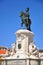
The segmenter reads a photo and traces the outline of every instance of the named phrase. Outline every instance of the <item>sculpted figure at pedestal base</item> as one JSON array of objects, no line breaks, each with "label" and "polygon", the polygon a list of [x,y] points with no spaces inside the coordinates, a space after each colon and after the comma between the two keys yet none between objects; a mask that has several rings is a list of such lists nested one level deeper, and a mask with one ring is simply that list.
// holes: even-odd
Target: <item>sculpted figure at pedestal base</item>
[{"label": "sculpted figure at pedestal base", "polygon": [[39,51],[37,47],[35,45],[33,41],[32,43],[30,43],[29,47],[29,51],[30,55],[34,55],[38,57],[39,55]]},{"label": "sculpted figure at pedestal base", "polygon": [[12,47],[11,52],[12,50],[11,55],[12,57],[14,55],[16,51],[15,50],[15,44],[16,43],[12,44]]}]

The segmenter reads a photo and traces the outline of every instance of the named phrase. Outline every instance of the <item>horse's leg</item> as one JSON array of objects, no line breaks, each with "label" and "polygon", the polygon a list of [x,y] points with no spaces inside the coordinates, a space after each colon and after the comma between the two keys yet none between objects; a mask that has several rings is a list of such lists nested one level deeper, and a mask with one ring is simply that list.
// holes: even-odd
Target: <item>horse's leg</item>
[{"label": "horse's leg", "polygon": [[32,24],[29,24],[27,28],[27,30],[31,31],[30,25]]},{"label": "horse's leg", "polygon": [[30,29],[31,25],[30,23],[29,27],[29,31],[31,31],[31,27]]},{"label": "horse's leg", "polygon": [[24,23],[22,20],[21,26],[23,26],[23,22]]},{"label": "horse's leg", "polygon": [[27,26],[27,30],[29,30],[29,26]]}]

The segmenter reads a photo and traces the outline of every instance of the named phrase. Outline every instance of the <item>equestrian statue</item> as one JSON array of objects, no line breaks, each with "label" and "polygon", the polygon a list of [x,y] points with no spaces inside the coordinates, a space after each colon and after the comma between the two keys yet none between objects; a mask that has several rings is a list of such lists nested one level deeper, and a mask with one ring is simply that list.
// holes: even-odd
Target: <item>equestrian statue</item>
[{"label": "equestrian statue", "polygon": [[25,13],[23,12],[20,13],[21,21],[22,21],[21,25],[23,26],[23,24],[26,26],[27,30],[31,31],[30,25],[31,27],[31,21],[29,17],[30,17],[29,12],[29,8],[26,8]]}]

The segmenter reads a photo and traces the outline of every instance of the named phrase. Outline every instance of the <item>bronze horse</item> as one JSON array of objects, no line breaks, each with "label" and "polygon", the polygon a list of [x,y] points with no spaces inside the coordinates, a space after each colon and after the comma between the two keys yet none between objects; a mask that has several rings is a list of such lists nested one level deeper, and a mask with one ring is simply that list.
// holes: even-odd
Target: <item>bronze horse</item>
[{"label": "bronze horse", "polygon": [[21,25],[25,24],[25,25],[27,29],[27,30],[31,31],[30,27],[31,25],[31,21],[28,14],[28,11],[25,12],[27,13],[21,12],[20,15],[22,21]]}]

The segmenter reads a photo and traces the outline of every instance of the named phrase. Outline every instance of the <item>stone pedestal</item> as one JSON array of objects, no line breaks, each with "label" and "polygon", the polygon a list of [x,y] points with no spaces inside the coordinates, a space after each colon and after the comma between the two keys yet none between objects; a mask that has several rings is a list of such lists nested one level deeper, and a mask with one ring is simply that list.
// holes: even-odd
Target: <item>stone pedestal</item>
[{"label": "stone pedestal", "polygon": [[29,45],[33,40],[33,36],[34,36],[33,32],[31,32],[27,30],[18,30],[16,33],[16,52],[19,53],[23,53],[28,54],[29,50]]},{"label": "stone pedestal", "polygon": [[[13,61],[11,63],[13,65],[13,64],[18,65],[39,65],[39,61],[36,61],[40,58],[38,58],[36,52],[38,52],[37,47],[34,45],[33,40],[33,36],[34,36],[33,32],[32,32],[28,30],[21,30],[23,29],[19,30],[16,32],[16,47],[15,48],[16,52],[12,57],[12,55],[9,57],[7,57],[7,60],[10,59],[8,60],[13,59]],[[14,45],[13,44],[12,48],[13,46],[12,51],[14,51]],[[9,63],[8,61],[8,65],[10,65],[10,61]],[[33,53],[33,51],[34,51],[34,52]]]}]

